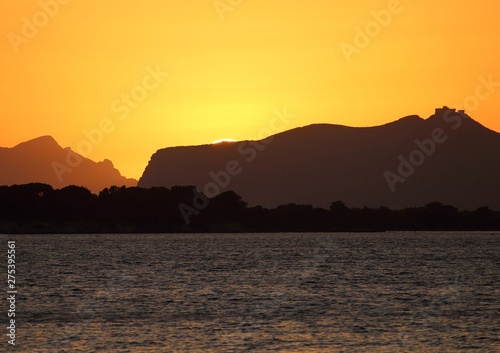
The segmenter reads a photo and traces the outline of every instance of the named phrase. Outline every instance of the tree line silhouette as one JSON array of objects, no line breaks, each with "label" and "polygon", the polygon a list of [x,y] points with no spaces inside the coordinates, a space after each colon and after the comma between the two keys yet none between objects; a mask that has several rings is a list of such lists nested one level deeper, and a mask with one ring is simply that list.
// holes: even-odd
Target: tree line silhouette
[{"label": "tree line silhouette", "polygon": [[104,189],[97,196],[84,187],[73,186],[57,189],[45,184],[34,183],[24,185],[0,186],[0,233],[14,234],[19,233],[152,233],[213,232],[333,232],[376,231],[425,231],[464,230],[485,231],[500,230],[500,212],[483,207],[473,211],[459,211],[454,207],[435,202],[422,207],[393,210],[385,207],[375,208],[350,208],[340,201],[333,201],[329,209],[317,208],[310,205],[287,204],[270,209],[259,206],[250,207],[238,194],[228,191],[209,199],[208,206],[186,224],[178,206],[183,203],[188,204],[198,192],[194,186],[156,187],[147,189],[136,187],[112,187]]}]

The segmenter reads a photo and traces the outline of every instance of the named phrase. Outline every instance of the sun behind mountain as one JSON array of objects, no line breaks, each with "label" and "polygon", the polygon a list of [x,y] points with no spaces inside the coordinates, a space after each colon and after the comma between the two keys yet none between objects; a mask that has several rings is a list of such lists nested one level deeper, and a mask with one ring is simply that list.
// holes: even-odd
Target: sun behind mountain
[{"label": "sun behind mountain", "polygon": [[227,138],[223,138],[225,139],[221,139],[213,141],[211,144],[228,143],[238,142],[236,141],[238,140]]}]

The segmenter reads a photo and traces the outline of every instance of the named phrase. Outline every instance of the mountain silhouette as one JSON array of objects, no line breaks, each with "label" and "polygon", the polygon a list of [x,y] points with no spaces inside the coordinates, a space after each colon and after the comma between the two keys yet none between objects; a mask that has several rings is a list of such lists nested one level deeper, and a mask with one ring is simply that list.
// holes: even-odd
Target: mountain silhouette
[{"label": "mountain silhouette", "polygon": [[128,179],[122,176],[109,159],[101,162],[95,162],[80,155],[67,148],[62,148],[51,136],[43,136],[20,144],[12,148],[0,148],[0,185],[12,185],[17,184],[40,183],[48,184],[55,188],[61,188],[71,185],[84,186],[95,194],[107,187],[114,185],[135,186],[138,182],[133,179]]},{"label": "mountain silhouette", "polygon": [[445,107],[436,110],[427,120],[413,115],[382,126],[359,128],[326,124],[316,124],[283,132],[261,141],[246,141],[208,145],[164,148],[153,155],[139,182],[139,187],[193,185],[209,196],[232,189],[251,205],[270,207],[288,203],[309,204],[318,207],[328,207],[333,201],[341,200],[351,207],[374,207],[385,206],[398,209],[422,206],[432,202],[439,202],[455,206],[460,209],[476,209],[485,205],[500,211],[500,134],[486,128],[462,112]]}]

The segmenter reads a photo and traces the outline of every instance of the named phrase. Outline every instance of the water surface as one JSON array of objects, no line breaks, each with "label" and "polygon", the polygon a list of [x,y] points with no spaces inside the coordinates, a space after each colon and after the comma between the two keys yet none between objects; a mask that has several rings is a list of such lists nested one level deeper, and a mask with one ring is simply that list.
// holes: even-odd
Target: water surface
[{"label": "water surface", "polygon": [[112,235],[34,235],[0,236],[3,244],[8,240],[16,240],[18,258],[18,326],[16,351],[21,352],[499,352],[500,233],[372,233],[368,234],[298,234]]}]

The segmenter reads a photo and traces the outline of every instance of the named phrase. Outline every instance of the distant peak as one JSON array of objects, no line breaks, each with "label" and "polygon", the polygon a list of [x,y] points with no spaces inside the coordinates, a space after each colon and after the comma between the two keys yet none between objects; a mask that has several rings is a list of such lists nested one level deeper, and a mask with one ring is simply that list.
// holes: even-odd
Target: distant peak
[{"label": "distant peak", "polygon": [[407,125],[411,125],[420,124],[426,120],[422,119],[419,115],[410,115],[401,118],[395,121],[382,125],[383,126],[394,126]]},{"label": "distant peak", "polygon": [[425,120],[420,117],[421,116],[415,115],[411,115],[401,118],[397,120],[401,122],[403,121],[412,122],[420,122]]},{"label": "distant peak", "polygon": [[56,141],[52,136],[48,135],[45,135],[38,137],[28,141],[28,142],[31,141],[49,141],[56,142]]},{"label": "distant peak", "polygon": [[441,108],[436,108],[435,110],[435,114],[431,115],[430,119],[437,117],[441,118],[447,115],[461,115],[470,118],[465,112],[465,110],[458,110],[454,108],[449,108],[448,106],[444,106]]},{"label": "distant peak", "polygon": [[44,136],[38,137],[19,144],[15,147],[28,146],[48,146],[52,147],[56,146],[60,148],[60,146],[57,142],[52,136],[46,135]]},{"label": "distant peak", "polygon": [[107,159],[105,159],[99,162],[96,162],[99,164],[103,166],[105,166],[109,168],[113,168],[114,170],[114,165],[111,160]]},{"label": "distant peak", "polygon": [[479,124],[465,112],[465,110],[450,108],[448,106],[444,106],[441,108],[436,108],[434,114],[430,116],[430,117],[426,120],[431,121],[448,117],[449,116],[455,116],[459,115],[460,116],[465,120],[467,120]]}]

